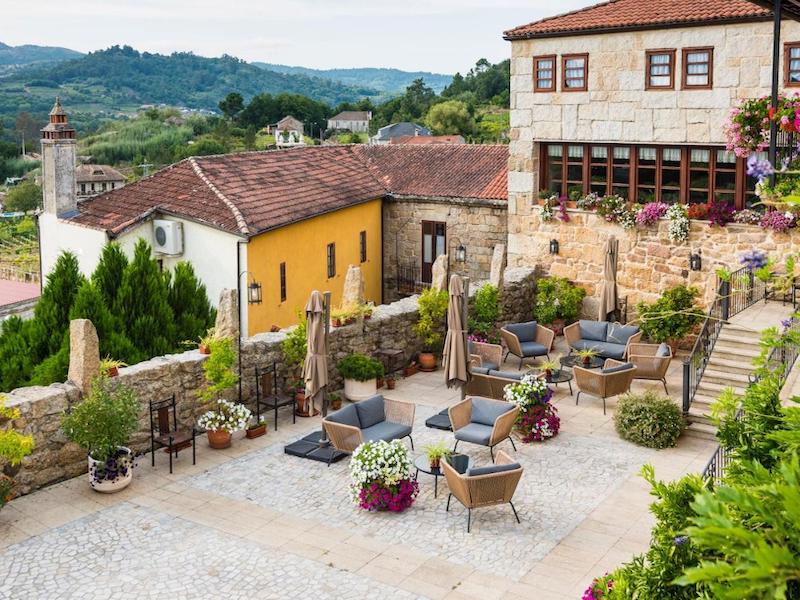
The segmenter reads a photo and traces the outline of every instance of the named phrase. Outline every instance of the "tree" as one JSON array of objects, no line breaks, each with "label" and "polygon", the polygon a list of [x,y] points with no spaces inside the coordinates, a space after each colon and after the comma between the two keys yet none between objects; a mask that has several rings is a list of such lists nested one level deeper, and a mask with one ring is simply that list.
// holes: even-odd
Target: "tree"
[{"label": "tree", "polygon": [[10,189],[6,196],[5,203],[6,210],[13,211],[20,211],[25,212],[34,210],[42,206],[42,189],[32,181],[25,181]]},{"label": "tree", "polygon": [[249,125],[246,129],[243,138],[243,143],[246,150],[256,150],[256,137],[257,131],[254,125]]},{"label": "tree", "polygon": [[98,334],[100,356],[107,356],[130,363],[134,363],[144,358],[124,333],[120,331],[119,321],[112,313],[106,301],[96,285],[89,281],[85,281],[80,287],[70,312],[70,320],[77,319],[88,319],[92,321]]},{"label": "tree", "polygon": [[205,286],[198,280],[190,263],[186,262],[179,262],[174,270],[168,296],[170,305],[174,314],[175,330],[174,342],[176,346],[185,341],[196,339],[212,326],[215,317],[214,312],[208,299]]},{"label": "tree", "polygon": [[116,303],[118,291],[121,286],[123,277],[125,270],[128,265],[128,260],[118,243],[113,242],[108,244],[104,247],[98,264],[91,278],[94,285],[108,307],[114,307]]},{"label": "tree", "polygon": [[450,100],[436,104],[430,108],[425,121],[435,134],[442,135],[452,135],[456,134],[467,135],[473,131],[475,127],[475,123],[468,106],[463,102],[456,100]]},{"label": "tree", "polygon": [[230,120],[235,120],[244,108],[244,101],[242,95],[237,92],[230,92],[223,100],[219,102],[218,106],[225,116]]},{"label": "tree", "polygon": [[23,151],[25,151],[29,143],[34,144],[36,143],[40,136],[40,127],[31,115],[30,113],[23,111],[18,113],[15,123],[15,130],[23,145]]},{"label": "tree", "polygon": [[10,317],[3,322],[0,331],[0,389],[7,391],[25,385],[28,381],[34,366],[34,361],[32,357],[31,342],[33,321],[24,321],[16,315]]}]

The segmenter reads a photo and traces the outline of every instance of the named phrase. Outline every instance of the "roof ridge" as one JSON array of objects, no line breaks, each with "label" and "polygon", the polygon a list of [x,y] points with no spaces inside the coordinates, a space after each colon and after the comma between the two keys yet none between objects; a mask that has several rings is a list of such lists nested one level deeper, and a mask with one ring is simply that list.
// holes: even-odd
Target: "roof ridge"
[{"label": "roof ridge", "polygon": [[507,36],[518,29],[523,29],[530,26],[539,24],[588,11],[606,5],[612,4],[617,2],[620,0],[605,0],[586,6],[540,19],[518,26],[512,28],[503,32],[503,36]]},{"label": "roof ridge", "polygon": [[238,207],[223,194],[210,180],[204,172],[195,157],[190,157],[188,161],[197,175],[216,196],[229,208],[235,219],[240,232],[245,235],[249,235],[250,231],[246,221]]}]

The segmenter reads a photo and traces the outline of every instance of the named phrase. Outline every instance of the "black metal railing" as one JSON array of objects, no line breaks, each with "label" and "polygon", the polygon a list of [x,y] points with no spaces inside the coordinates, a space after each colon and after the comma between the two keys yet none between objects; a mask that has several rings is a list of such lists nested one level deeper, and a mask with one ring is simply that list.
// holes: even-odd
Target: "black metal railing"
[{"label": "black metal railing", "polygon": [[744,267],[736,271],[732,272],[728,281],[720,282],[720,294],[724,303],[727,296],[727,314],[724,319],[732,317],[767,297],[767,283],[755,277],[749,269]]},{"label": "black metal railing", "polygon": [[397,268],[396,283],[398,296],[408,296],[420,293],[425,288],[430,287],[430,283],[423,282],[421,279],[421,268],[417,265],[402,265],[398,264]]},{"label": "black metal railing", "polygon": [[730,454],[726,448],[719,445],[705,467],[702,473],[702,479],[713,484],[717,484],[721,482],[731,460]]},{"label": "black metal railing", "polygon": [[776,169],[780,169],[781,165],[788,160],[789,164],[798,158],[797,140],[794,133],[790,133],[779,130],[777,134],[776,155]]}]

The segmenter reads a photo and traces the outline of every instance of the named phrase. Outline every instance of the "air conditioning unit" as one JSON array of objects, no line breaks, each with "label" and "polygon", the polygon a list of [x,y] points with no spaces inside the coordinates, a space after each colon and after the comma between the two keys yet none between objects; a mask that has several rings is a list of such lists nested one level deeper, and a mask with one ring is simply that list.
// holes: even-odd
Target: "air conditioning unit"
[{"label": "air conditioning unit", "polygon": [[183,254],[183,236],[182,223],[174,221],[162,220],[153,220],[154,234],[154,252],[162,254],[175,256]]}]

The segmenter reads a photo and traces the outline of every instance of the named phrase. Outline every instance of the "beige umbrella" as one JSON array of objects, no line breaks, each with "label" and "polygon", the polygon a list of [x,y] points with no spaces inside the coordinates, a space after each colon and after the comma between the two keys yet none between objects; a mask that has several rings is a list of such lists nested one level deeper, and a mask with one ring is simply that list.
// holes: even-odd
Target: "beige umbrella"
[{"label": "beige umbrella", "polygon": [[466,318],[465,286],[460,276],[454,275],[450,278],[449,291],[449,299],[447,315],[448,328],[443,352],[446,383],[449,388],[459,384],[463,391],[470,378],[470,373],[465,330]]},{"label": "beige umbrella", "polygon": [[307,398],[310,402],[310,408],[313,414],[318,398],[321,409],[324,404],[324,391],[328,383],[327,348],[325,314],[326,316],[324,297],[319,291],[314,290],[311,294],[305,309],[307,321],[307,351],[304,363],[303,374]]},{"label": "beige umbrella", "polygon": [[619,241],[612,235],[608,241],[604,264],[603,277],[603,281],[599,305],[599,321],[606,321],[609,313],[617,311],[618,307],[617,272],[619,249]]}]

